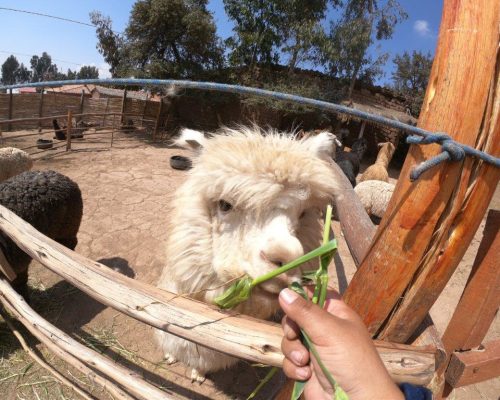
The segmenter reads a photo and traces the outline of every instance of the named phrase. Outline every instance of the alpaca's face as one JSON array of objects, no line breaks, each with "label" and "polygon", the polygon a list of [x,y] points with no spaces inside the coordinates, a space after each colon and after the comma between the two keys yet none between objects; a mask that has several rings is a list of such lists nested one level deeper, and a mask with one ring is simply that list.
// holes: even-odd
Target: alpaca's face
[{"label": "alpaca's face", "polygon": [[[295,259],[320,245],[322,234],[322,213],[339,192],[337,181],[329,165],[336,145],[335,136],[327,132],[299,141],[288,136],[272,133],[264,136],[250,128],[239,131],[227,131],[208,140],[195,131],[188,131],[179,140],[195,150],[196,156],[193,160],[193,167],[184,183],[177,192],[174,201],[167,253],[170,268],[163,275],[161,286],[181,293],[199,293],[198,298],[210,302],[236,279],[246,275],[255,278]],[[258,299],[251,311],[262,306],[262,319],[270,316],[270,299],[277,308],[276,296],[280,289],[301,277],[302,273],[298,268],[256,288],[253,292],[251,301]],[[308,270],[317,269],[317,260],[302,268]]]},{"label": "alpaca's face", "polygon": [[[296,191],[282,191],[265,210],[256,210],[250,205],[240,203],[235,207],[230,194],[214,203],[211,210],[212,222],[213,267],[218,276],[224,280],[229,280],[245,274],[253,278],[260,276],[299,257],[319,244],[321,235],[320,211],[317,203],[311,207],[307,201],[307,194]],[[261,289],[270,294],[276,294],[282,289],[294,281],[300,280],[302,272],[297,268],[261,285]]]}]

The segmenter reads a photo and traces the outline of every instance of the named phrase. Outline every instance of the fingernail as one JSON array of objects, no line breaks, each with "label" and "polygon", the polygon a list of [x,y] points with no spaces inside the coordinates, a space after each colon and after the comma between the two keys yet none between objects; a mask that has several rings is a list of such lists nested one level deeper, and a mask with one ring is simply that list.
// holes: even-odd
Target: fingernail
[{"label": "fingernail", "polygon": [[297,368],[296,370],[296,374],[299,379],[304,380],[308,378],[309,378],[309,368],[305,368],[306,367],[302,368]]},{"label": "fingernail", "polygon": [[297,351],[292,351],[290,354],[291,359],[297,364],[302,364],[303,362],[303,355],[301,352]]},{"label": "fingernail", "polygon": [[284,303],[289,304],[293,303],[298,297],[298,294],[291,290],[287,288],[284,288],[280,293],[280,297]]}]

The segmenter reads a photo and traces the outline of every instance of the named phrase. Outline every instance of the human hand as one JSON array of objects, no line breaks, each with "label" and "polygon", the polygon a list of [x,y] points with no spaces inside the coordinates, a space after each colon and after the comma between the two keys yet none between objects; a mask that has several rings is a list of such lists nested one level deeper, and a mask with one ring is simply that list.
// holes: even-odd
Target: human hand
[{"label": "human hand", "polygon": [[288,377],[295,380],[308,380],[304,389],[305,399],[332,399],[333,389],[314,358],[300,341],[300,327],[306,332],[315,346],[323,363],[330,372],[340,387],[346,392],[350,400],[373,399],[404,399],[403,394],[392,380],[383,364],[364,324],[359,316],[341,300],[337,293],[330,292],[324,309],[304,299],[290,289],[285,289],[280,292],[279,300],[281,307],[286,314],[282,321],[284,336],[282,343],[282,350],[285,356],[282,368]]}]

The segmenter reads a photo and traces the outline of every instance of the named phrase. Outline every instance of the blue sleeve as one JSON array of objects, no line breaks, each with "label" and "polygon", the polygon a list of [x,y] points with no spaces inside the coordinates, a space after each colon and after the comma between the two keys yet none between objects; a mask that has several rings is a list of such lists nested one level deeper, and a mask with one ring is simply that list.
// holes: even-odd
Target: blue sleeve
[{"label": "blue sleeve", "polygon": [[405,397],[405,400],[432,400],[432,392],[426,388],[419,386],[415,386],[408,383],[404,383],[399,386]]}]

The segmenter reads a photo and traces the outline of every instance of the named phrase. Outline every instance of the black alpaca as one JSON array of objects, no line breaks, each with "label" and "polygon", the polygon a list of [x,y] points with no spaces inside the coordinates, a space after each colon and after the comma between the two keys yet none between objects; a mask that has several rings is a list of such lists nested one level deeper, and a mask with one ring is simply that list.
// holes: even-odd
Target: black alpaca
[{"label": "black alpaca", "polygon": [[52,121],[55,133],[55,137],[54,138],[58,140],[66,140],[66,133],[64,129],[61,129],[58,123],[57,119],[53,119],[53,121]]}]

